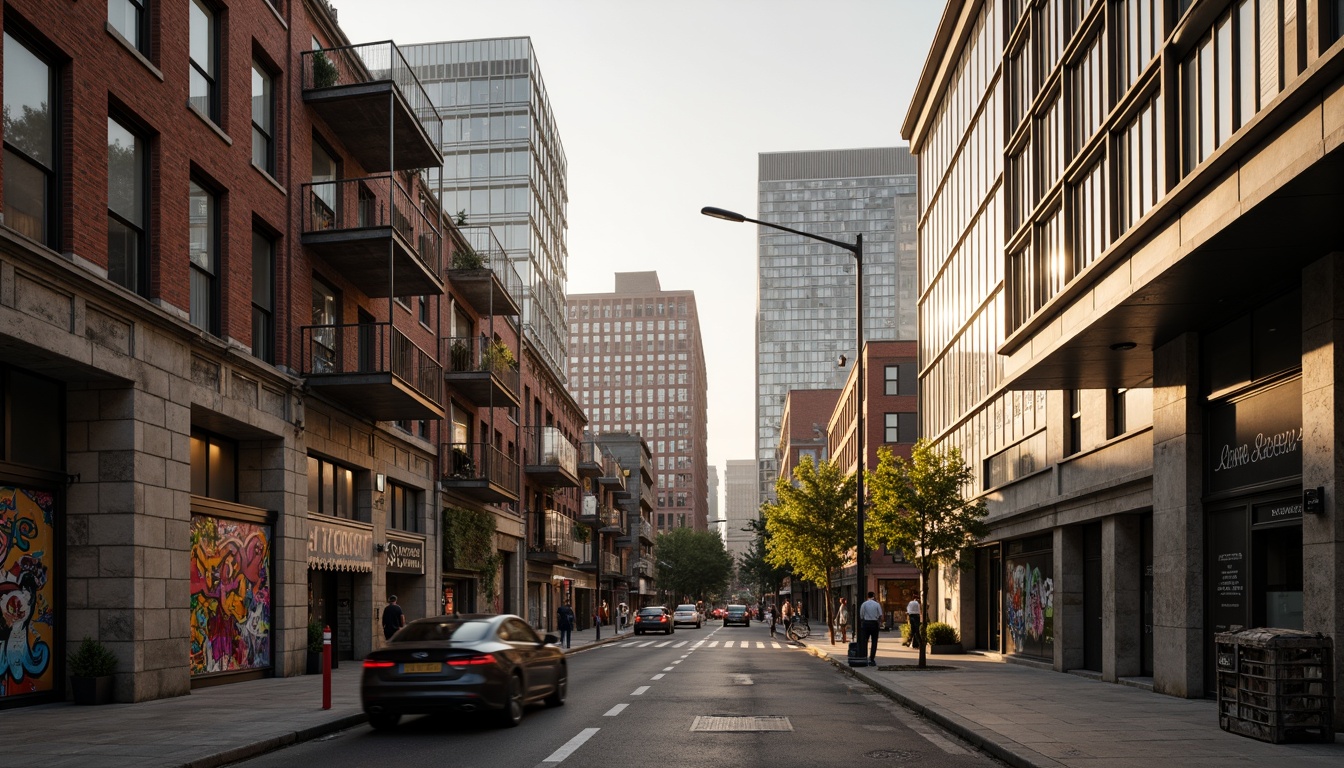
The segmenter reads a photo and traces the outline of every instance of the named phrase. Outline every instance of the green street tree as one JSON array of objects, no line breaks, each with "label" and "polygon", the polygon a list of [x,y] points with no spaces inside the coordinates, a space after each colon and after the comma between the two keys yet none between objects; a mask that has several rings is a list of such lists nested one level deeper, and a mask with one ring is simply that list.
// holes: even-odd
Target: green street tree
[{"label": "green street tree", "polygon": [[733,561],[718,533],[710,531],[698,531],[688,528],[675,528],[657,536],[654,547],[655,579],[659,589],[671,592],[677,601],[688,598],[692,601],[713,598],[725,590],[732,576]]},{"label": "green street tree", "polygon": [[[938,451],[926,439],[915,442],[910,460],[895,456],[885,445],[878,450],[878,466],[869,476],[870,499],[868,521],[874,541],[901,552],[920,572],[921,603],[927,604],[929,574],[939,565],[960,567],[974,544],[988,533],[984,500],[967,500],[962,493],[973,483],[974,475],[956,447]],[[922,633],[919,639],[919,666],[926,666],[926,653]]]},{"label": "green street tree", "polygon": [[[834,613],[832,603],[832,573],[845,563],[857,540],[856,477],[844,475],[836,464],[827,460],[817,464],[807,455],[793,471],[793,482],[781,477],[776,484],[777,503],[762,505],[768,535],[766,561],[777,567],[788,568],[798,577],[824,585],[826,623],[829,627]],[[830,626],[830,639],[834,644],[834,627]]]},{"label": "green street tree", "polygon": [[777,567],[769,563],[766,558],[767,548],[767,534],[763,520],[750,520],[748,526],[742,530],[754,532],[756,535],[749,549],[739,555],[737,564],[739,578],[742,583],[747,585],[763,599],[765,595],[777,595],[787,573],[786,569]]}]

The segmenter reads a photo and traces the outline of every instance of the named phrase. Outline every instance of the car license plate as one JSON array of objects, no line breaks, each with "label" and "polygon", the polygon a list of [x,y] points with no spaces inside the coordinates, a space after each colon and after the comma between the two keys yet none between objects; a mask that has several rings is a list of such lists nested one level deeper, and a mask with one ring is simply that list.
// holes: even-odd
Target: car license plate
[{"label": "car license plate", "polygon": [[419,673],[438,673],[442,671],[442,663],[406,663],[403,667],[403,671],[408,674]]}]

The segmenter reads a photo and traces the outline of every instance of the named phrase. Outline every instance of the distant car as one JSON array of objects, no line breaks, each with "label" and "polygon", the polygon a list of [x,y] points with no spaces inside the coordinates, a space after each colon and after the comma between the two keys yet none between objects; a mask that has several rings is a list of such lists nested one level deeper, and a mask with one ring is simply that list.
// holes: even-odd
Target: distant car
[{"label": "distant car", "polygon": [[678,605],[673,614],[673,626],[681,624],[691,624],[698,628],[702,627],[703,617],[696,609],[694,605],[685,604],[683,605]]},{"label": "distant car", "polygon": [[670,634],[674,632],[674,625],[671,614],[665,606],[651,606],[640,609],[635,618],[634,628],[635,634],[639,635],[649,632],[661,632],[665,634]]},{"label": "distant car", "polygon": [[717,619],[722,619],[725,614],[725,609],[717,607],[712,610],[712,618]]},{"label": "distant car", "polygon": [[525,705],[542,700],[549,706],[563,706],[567,693],[567,665],[556,635],[541,636],[522,618],[512,615],[465,614],[418,619],[409,623],[393,636],[386,647],[373,651],[364,660],[360,692],[362,708],[375,730],[395,728],[402,715],[447,712],[491,712],[502,725],[515,726],[522,721]]},{"label": "distant car", "polygon": [[723,622],[725,628],[731,624],[739,624],[750,627],[750,615],[745,605],[729,605],[724,613]]}]

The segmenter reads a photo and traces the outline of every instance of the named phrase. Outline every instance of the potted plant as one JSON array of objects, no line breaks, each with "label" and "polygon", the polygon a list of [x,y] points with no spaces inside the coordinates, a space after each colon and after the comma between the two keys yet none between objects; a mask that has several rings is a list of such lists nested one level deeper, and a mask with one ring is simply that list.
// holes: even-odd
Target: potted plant
[{"label": "potted plant", "polygon": [[484,268],[484,260],[474,249],[469,246],[454,250],[452,261],[452,268],[460,270],[476,270]]},{"label": "potted plant", "polygon": [[339,74],[335,64],[331,60],[322,50],[313,53],[312,57],[313,77],[314,88],[319,89],[331,87],[338,83]]},{"label": "potted plant", "polygon": [[930,646],[930,652],[936,654],[961,654],[963,650],[957,628],[942,622],[931,622],[924,629],[925,637]]},{"label": "potted plant", "polygon": [[81,705],[103,704],[110,703],[113,698],[113,676],[118,662],[117,658],[106,646],[86,635],[75,653],[71,654],[68,660],[70,677],[74,703]]},{"label": "potted plant", "polygon": [[501,341],[497,339],[488,344],[482,354],[482,368],[489,371],[500,372],[514,368],[516,364],[516,360],[511,350]]},{"label": "potted plant", "polygon": [[307,635],[306,674],[321,674],[321,661],[323,646],[323,626],[320,621],[313,619],[308,623]]}]

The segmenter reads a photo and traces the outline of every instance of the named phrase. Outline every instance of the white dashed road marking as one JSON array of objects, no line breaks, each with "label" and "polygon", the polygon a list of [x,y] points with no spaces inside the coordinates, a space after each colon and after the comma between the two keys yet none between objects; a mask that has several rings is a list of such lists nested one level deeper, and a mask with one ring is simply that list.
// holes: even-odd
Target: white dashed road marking
[{"label": "white dashed road marking", "polygon": [[634,696],[643,695],[648,689],[649,691],[650,686],[640,686],[633,691],[631,695]]},{"label": "white dashed road marking", "polygon": [[661,679],[665,676],[664,673],[660,673],[655,675],[650,679],[655,681]]},{"label": "white dashed road marking", "polygon": [[586,728],[568,742],[545,759],[542,764],[561,763],[600,730],[599,728]]},{"label": "white dashed road marking", "polygon": [[612,717],[620,714],[629,705],[625,703],[615,705],[603,715],[607,717]]}]

